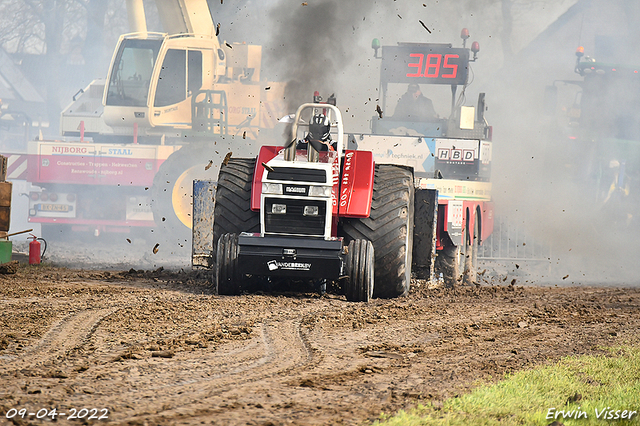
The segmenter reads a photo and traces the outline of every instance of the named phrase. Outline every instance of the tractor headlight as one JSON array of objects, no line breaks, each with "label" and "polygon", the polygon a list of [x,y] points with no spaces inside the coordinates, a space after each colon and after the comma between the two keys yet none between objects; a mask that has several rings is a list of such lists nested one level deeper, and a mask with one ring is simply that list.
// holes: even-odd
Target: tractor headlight
[{"label": "tractor headlight", "polygon": [[319,211],[319,207],[317,206],[304,206],[304,210],[303,215],[306,216],[318,216]]},{"label": "tractor headlight", "polygon": [[286,214],[287,210],[287,206],[284,204],[272,204],[271,213],[274,214]]},{"label": "tractor headlight", "polygon": [[282,184],[274,183],[264,183],[263,181],[262,186],[262,193],[267,194],[275,194],[282,195],[283,193]]},{"label": "tractor headlight", "polygon": [[309,191],[309,196],[321,197],[325,197],[326,198],[331,197],[332,193],[332,187],[330,186],[310,186]]}]

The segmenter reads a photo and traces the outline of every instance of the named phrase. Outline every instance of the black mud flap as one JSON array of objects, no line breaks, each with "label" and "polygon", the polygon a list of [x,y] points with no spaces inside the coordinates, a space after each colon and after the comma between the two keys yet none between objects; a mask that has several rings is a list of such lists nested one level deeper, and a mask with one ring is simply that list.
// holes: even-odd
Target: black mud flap
[{"label": "black mud flap", "polygon": [[216,182],[208,180],[193,180],[193,207],[192,216],[193,220],[192,233],[192,266],[208,268],[212,267],[212,256],[214,252],[213,245],[213,221],[214,203],[216,187]]},{"label": "black mud flap", "polygon": [[424,279],[433,282],[435,275],[436,240],[438,197],[438,191],[435,189],[425,189],[415,188],[414,219],[413,254],[412,265],[412,269],[417,279]]}]

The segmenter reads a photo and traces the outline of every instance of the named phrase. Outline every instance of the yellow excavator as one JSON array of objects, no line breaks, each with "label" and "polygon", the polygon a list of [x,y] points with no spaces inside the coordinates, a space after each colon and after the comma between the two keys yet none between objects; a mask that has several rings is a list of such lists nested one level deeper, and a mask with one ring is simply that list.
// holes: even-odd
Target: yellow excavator
[{"label": "yellow excavator", "polygon": [[[261,45],[221,42],[218,37],[220,25],[215,22],[206,0],[155,0],[163,32],[148,32],[143,0],[127,0],[127,10],[131,32],[120,37],[114,52],[106,79],[96,80],[78,94],[61,115],[62,136],[75,137],[70,143],[98,143],[95,149],[60,149],[54,142],[34,141],[28,151],[39,158],[32,163],[32,182],[57,193],[56,200],[74,199],[73,206],[32,209],[30,221],[51,224],[53,211],[55,225],[68,224],[97,233],[134,226],[161,228],[182,242],[190,239],[192,203],[192,183],[194,179],[215,179],[221,163],[231,155],[244,157],[257,154],[261,141],[277,134],[274,129],[278,119],[285,115],[284,84],[261,79]],[[85,152],[94,159],[86,164],[100,165],[99,170],[79,171],[78,155],[67,161],[51,161],[56,154]],[[129,187],[121,192],[122,202],[108,202],[109,209],[122,210],[106,216],[103,211],[94,221],[93,215],[106,196],[113,197],[115,185]],[[75,172],[74,180],[58,181],[56,176],[69,176]],[[52,170],[72,164],[75,170]],[[149,171],[154,177],[149,183]]]}]

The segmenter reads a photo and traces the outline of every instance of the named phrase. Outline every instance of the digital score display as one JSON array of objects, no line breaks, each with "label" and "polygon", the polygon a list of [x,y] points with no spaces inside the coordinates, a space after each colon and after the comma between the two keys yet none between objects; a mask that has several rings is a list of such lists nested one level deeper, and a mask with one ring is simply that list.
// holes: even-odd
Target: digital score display
[{"label": "digital score display", "polygon": [[381,81],[385,83],[402,83],[464,85],[467,81],[469,57],[469,51],[464,48],[456,48],[428,45],[414,44],[416,45],[388,46],[382,46]]}]

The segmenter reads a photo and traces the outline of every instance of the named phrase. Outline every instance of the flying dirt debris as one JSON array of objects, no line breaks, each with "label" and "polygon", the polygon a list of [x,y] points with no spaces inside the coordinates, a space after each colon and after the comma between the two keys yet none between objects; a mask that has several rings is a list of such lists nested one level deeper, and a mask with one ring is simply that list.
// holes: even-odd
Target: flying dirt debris
[{"label": "flying dirt debris", "polygon": [[152,250],[154,254],[157,254],[159,250],[159,245],[161,244],[157,243],[156,243]]},{"label": "flying dirt debris", "polygon": [[205,171],[210,169],[212,167],[213,163],[213,162],[211,159],[208,164],[205,167]]},{"label": "flying dirt debris", "polygon": [[431,32],[427,26],[426,26],[422,20],[419,20],[420,24],[431,34]]},{"label": "flying dirt debris", "polygon": [[383,112],[380,106],[378,104],[376,107],[376,111],[381,119],[383,118]]},{"label": "flying dirt debris", "polygon": [[226,166],[231,158],[232,156],[232,152],[228,152],[222,162],[222,164]]}]

